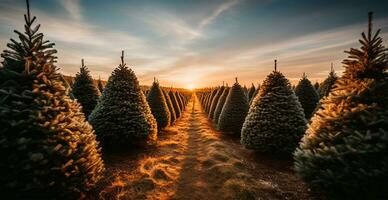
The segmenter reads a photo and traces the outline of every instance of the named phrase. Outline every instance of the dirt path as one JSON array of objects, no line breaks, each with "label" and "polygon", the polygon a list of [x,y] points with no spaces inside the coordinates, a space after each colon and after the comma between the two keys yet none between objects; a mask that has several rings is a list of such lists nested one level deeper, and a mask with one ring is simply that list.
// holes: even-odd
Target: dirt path
[{"label": "dirt path", "polygon": [[307,187],[293,176],[289,161],[270,159],[264,156],[259,156],[253,152],[243,149],[239,143],[238,139],[226,138],[214,129],[213,125],[207,118],[197,100],[193,108],[193,101],[190,102],[181,119],[172,127],[159,134],[159,140],[154,146],[144,149],[125,153],[104,155],[107,166],[107,178],[100,184],[98,195],[94,198],[111,199],[231,199],[313,199],[309,193]]}]

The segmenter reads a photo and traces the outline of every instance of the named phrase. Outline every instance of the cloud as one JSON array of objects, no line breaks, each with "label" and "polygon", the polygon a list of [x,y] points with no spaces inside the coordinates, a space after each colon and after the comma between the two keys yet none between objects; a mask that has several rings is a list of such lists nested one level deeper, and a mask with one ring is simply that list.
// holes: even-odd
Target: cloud
[{"label": "cloud", "polygon": [[78,21],[80,21],[82,19],[81,8],[79,0],[58,0],[61,5],[62,5],[72,18],[73,18]]},{"label": "cloud", "polygon": [[224,12],[232,8],[232,7],[236,5],[241,1],[239,0],[233,0],[223,3],[216,8],[211,15],[210,15],[205,18],[200,22],[199,27],[201,29],[207,26],[208,25],[213,21],[220,15]]}]

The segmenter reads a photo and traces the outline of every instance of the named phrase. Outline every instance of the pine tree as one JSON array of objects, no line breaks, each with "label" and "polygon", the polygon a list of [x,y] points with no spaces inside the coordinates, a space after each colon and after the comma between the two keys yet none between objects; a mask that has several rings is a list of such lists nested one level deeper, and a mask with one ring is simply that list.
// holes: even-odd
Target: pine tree
[{"label": "pine tree", "polygon": [[98,83],[97,87],[98,85],[98,89],[102,95],[104,87],[104,86],[100,77],[99,78]]},{"label": "pine tree", "polygon": [[171,100],[172,104],[173,105],[176,116],[176,119],[179,119],[181,116],[181,110],[177,99],[176,98],[175,94],[171,89],[168,94]]},{"label": "pine tree", "polygon": [[171,100],[168,94],[165,90],[162,90],[164,97],[166,100],[166,101],[170,115],[170,124],[172,125],[176,120],[177,119],[175,111]]},{"label": "pine tree", "polygon": [[29,1],[27,1],[27,13],[25,17],[25,33],[14,30],[20,41],[12,39],[6,46],[10,47],[1,54],[4,59],[3,66],[0,71],[0,155],[2,159],[0,163],[0,191],[4,199],[43,199],[64,198],[77,199],[94,186],[102,177],[104,166],[92,127],[86,121],[79,104],[69,98],[67,89],[64,85],[65,81],[62,75],[58,73],[58,69],[54,64],[56,60],[54,44],[44,39],[44,35],[38,32],[40,25],[34,26],[35,18],[30,16]]},{"label": "pine tree", "polygon": [[241,132],[241,128],[244,122],[244,120],[248,112],[249,107],[248,102],[243,89],[239,84],[236,77],[236,82],[231,88],[227,97],[219,118],[218,125],[218,129],[228,134],[239,135]]},{"label": "pine tree", "polygon": [[90,75],[90,73],[88,69],[84,64],[84,60],[82,58],[82,64],[80,70],[81,71],[76,74],[72,88],[72,95],[73,93],[75,99],[81,104],[83,113],[85,114],[85,117],[88,117],[93,110],[97,103],[99,96],[99,92],[94,83],[93,79]]},{"label": "pine tree", "polygon": [[333,64],[331,67],[331,70],[328,77],[323,81],[319,89],[319,94],[320,98],[322,98],[328,96],[328,95],[332,89],[334,85],[334,84],[338,78],[333,68]]},{"label": "pine tree", "polygon": [[302,106],[306,119],[310,119],[311,116],[317,106],[319,99],[318,95],[315,89],[305,74],[304,72],[302,78],[299,82],[295,89],[295,93],[298,98],[298,99]]},{"label": "pine tree", "polygon": [[316,81],[314,85],[314,89],[315,89],[317,93],[319,90],[320,85],[318,81]]},{"label": "pine tree", "polygon": [[217,88],[213,90],[212,91],[206,103],[206,107],[205,111],[208,113],[210,112],[210,108],[213,100],[219,88]]},{"label": "pine tree", "polygon": [[181,112],[185,111],[184,110],[184,106],[185,107],[182,101],[181,97],[178,92],[177,90],[175,93],[175,96],[177,100],[177,102],[180,108]]},{"label": "pine tree", "polygon": [[252,85],[250,89],[249,88],[248,97],[249,101],[252,101],[250,100],[254,97],[256,90],[256,89],[253,83],[252,84]]},{"label": "pine tree", "polygon": [[159,129],[163,129],[170,125],[171,121],[171,118],[169,110],[165,99],[162,91],[160,88],[159,84],[154,78],[154,81],[149,93],[147,97],[147,100],[151,109],[151,111],[157,122],[158,128]]},{"label": "pine tree", "polygon": [[89,117],[89,120],[95,129],[97,136],[101,142],[108,146],[125,146],[133,144],[143,144],[149,140],[155,140],[157,136],[157,126],[156,121],[151,112],[150,108],[142,91],[141,91],[139,83],[135,74],[132,70],[128,68],[124,62],[124,52],[122,52],[121,60],[121,64],[114,70],[109,78],[102,95],[96,107]]},{"label": "pine tree", "polygon": [[388,88],[388,56],[388,51],[382,44],[382,39],[379,35],[380,29],[372,36],[372,13],[369,13],[369,25],[367,35],[362,32],[361,49],[352,48],[345,52],[350,55],[343,62],[345,69],[344,75],[336,81],[334,88],[327,97],[321,100],[322,105],[311,119],[311,123],[299,147],[294,154],[296,174],[309,184],[313,189],[326,193],[330,199],[388,199]]},{"label": "pine tree", "polygon": [[215,110],[219,101],[219,99],[221,96],[225,88],[226,87],[222,86],[217,90],[217,92],[214,97],[211,104],[209,114],[209,119],[213,119],[214,117]]},{"label": "pine tree", "polygon": [[229,93],[229,89],[230,89],[229,87],[225,87],[225,88],[220,97],[215,110],[214,113],[213,121],[216,123],[218,123],[219,117],[220,115],[227,98],[227,97]]},{"label": "pine tree", "polygon": [[261,87],[259,94],[254,99],[244,123],[241,133],[241,142],[247,149],[254,149],[260,152],[271,153],[278,153],[291,154],[297,146],[300,139],[303,135],[306,128],[306,121],[300,104],[295,94],[291,88],[289,81],[276,68],[276,60],[275,62],[275,70],[267,76]]}]

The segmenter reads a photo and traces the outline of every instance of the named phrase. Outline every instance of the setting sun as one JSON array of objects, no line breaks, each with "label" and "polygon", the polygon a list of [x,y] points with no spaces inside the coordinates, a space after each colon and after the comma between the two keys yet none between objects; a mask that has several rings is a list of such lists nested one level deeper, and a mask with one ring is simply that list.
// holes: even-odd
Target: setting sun
[{"label": "setting sun", "polygon": [[196,89],[194,88],[196,87],[192,84],[191,84],[186,87],[186,88],[190,90]]}]

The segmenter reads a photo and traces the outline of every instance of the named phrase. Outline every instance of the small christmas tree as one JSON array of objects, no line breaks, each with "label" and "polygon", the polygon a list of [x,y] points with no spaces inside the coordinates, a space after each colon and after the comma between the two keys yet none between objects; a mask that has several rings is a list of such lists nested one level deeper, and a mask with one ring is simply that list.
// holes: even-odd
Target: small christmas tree
[{"label": "small christmas tree", "polygon": [[241,133],[241,143],[247,148],[256,150],[260,152],[271,153],[278,153],[291,154],[297,146],[300,139],[303,135],[306,128],[306,121],[304,117],[303,111],[297,97],[291,88],[289,81],[276,68],[276,60],[275,63],[275,69],[272,73],[268,75],[266,79],[263,83],[260,91],[253,102],[244,123]]},{"label": "small christmas tree", "polygon": [[2,159],[0,163],[0,191],[4,199],[79,199],[101,179],[104,171],[104,165],[100,155],[100,150],[91,126],[86,121],[79,104],[69,98],[68,93],[63,76],[57,72],[58,68],[54,64],[56,59],[55,55],[57,51],[53,48],[54,44],[44,39],[44,35],[38,32],[40,25],[33,25],[37,17],[30,17],[29,1],[27,1],[27,13],[25,17],[25,33],[15,30],[20,41],[13,40],[7,45],[10,49],[4,51],[1,55],[4,59],[3,66],[0,71],[0,155]]},{"label": "small christmas tree", "polygon": [[253,83],[252,84],[252,85],[250,89],[249,88],[248,97],[249,101],[251,101],[254,96],[256,92],[256,89]]},{"label": "small christmas tree", "polygon": [[159,129],[163,129],[170,125],[171,121],[170,122],[171,118],[167,104],[162,91],[160,88],[159,83],[158,83],[155,78],[154,81],[147,98],[148,103],[151,109],[151,111],[157,122],[158,128]]},{"label": "small christmas tree", "polygon": [[228,94],[229,94],[229,90],[230,88],[226,86],[220,97],[215,110],[214,113],[213,121],[216,123],[218,123],[219,117],[220,115],[227,98]]},{"label": "small christmas tree", "polygon": [[367,35],[362,32],[361,49],[351,49],[345,52],[350,55],[343,62],[345,69],[343,76],[339,78],[328,96],[321,101],[321,105],[311,120],[312,121],[299,147],[294,154],[296,174],[309,184],[312,188],[328,195],[329,199],[388,199],[388,88],[388,67],[387,50],[383,45],[382,39],[379,35],[380,29],[372,36],[372,14],[369,13],[369,26]]},{"label": "small christmas tree", "polygon": [[214,117],[215,110],[219,101],[219,99],[221,96],[225,88],[223,85],[222,87],[220,87],[217,91],[217,92],[214,97],[211,104],[209,114],[209,119],[211,119],[211,121]]},{"label": "small christmas tree", "polygon": [[121,63],[112,73],[105,87],[102,95],[96,107],[89,117],[89,121],[93,126],[100,141],[106,145],[115,146],[124,146],[136,143],[143,144],[149,140],[155,140],[157,136],[157,126],[156,121],[152,114],[149,106],[142,91],[141,91],[139,83],[135,74],[132,70],[128,68],[124,62],[124,52],[122,52]]},{"label": "small christmas tree", "polygon": [[295,93],[297,96],[303,108],[306,119],[310,119],[311,116],[313,112],[317,106],[319,99],[318,95],[315,89],[305,74],[304,72],[302,78],[299,82],[295,89]]},{"label": "small christmas tree", "polygon": [[319,89],[319,94],[320,98],[322,98],[328,96],[328,95],[332,89],[334,85],[334,84],[338,78],[333,68],[333,63],[331,66],[331,70],[328,77],[323,81]]},{"label": "small christmas tree", "polygon": [[98,83],[97,87],[98,85],[98,90],[99,90],[101,94],[103,93],[104,85],[100,77],[99,78]]},{"label": "small christmas tree", "polygon": [[236,77],[236,82],[231,88],[228,95],[220,115],[219,117],[218,126],[217,126],[219,130],[223,131],[228,134],[240,135],[242,126],[244,122],[246,116],[248,112],[249,107],[247,99],[243,89],[239,84]]},{"label": "small christmas tree", "polygon": [[72,88],[72,95],[73,93],[75,99],[80,103],[82,107],[82,111],[83,111],[86,117],[88,117],[93,110],[97,103],[99,96],[99,92],[94,83],[93,79],[90,75],[90,73],[86,66],[84,64],[84,60],[82,59],[81,65],[80,72],[77,73]]},{"label": "small christmas tree", "polygon": [[206,103],[206,107],[205,110],[208,114],[210,112],[210,108],[213,100],[216,95],[218,90],[220,89],[218,88],[217,88],[213,90],[212,91]]},{"label": "small christmas tree", "polygon": [[170,115],[170,124],[172,125],[176,120],[176,114],[171,100],[168,94],[165,90],[162,90],[164,97],[166,100],[166,101]]},{"label": "small christmas tree", "polygon": [[173,105],[176,116],[176,119],[179,119],[181,116],[181,110],[177,99],[174,92],[171,89],[168,94],[171,100],[172,104]]}]

